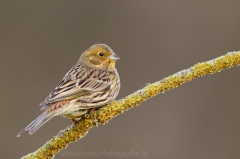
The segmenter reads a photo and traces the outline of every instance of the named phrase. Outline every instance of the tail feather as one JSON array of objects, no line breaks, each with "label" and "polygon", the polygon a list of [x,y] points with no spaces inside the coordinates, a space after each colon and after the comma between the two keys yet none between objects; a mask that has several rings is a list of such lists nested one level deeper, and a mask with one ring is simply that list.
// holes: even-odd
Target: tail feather
[{"label": "tail feather", "polygon": [[30,135],[34,133],[44,124],[48,121],[55,116],[55,113],[49,112],[43,112],[42,114],[33,121],[25,128],[21,131],[20,130],[19,134],[16,136],[19,137],[25,134],[25,133],[29,133]]}]

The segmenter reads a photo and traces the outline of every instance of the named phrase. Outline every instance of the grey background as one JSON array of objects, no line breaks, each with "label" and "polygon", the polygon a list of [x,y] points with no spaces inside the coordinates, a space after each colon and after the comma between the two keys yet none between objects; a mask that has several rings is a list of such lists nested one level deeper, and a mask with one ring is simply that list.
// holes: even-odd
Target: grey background
[{"label": "grey background", "polygon": [[[147,83],[154,82],[195,64],[221,56],[229,51],[240,50],[240,8],[240,0],[203,0],[199,1],[185,0],[124,0],[118,1],[108,0],[96,1],[90,0],[82,1],[78,0],[30,1],[20,1],[0,0],[0,65],[1,131],[0,158],[18,158],[36,150],[54,135],[69,125],[71,121],[60,117],[56,117],[45,125],[33,136],[26,135],[20,138],[16,138],[17,133],[40,114],[39,105],[79,58],[82,52],[95,43],[106,43],[123,59],[117,63],[117,68],[121,78],[122,87],[118,99],[123,97],[141,88]],[[117,117],[106,125],[91,129],[86,137],[70,145],[63,151],[55,156],[58,158],[96,158],[92,156],[78,157],[63,156],[62,152],[108,152],[112,151],[119,154],[123,152],[146,152],[149,159],[236,159],[240,158],[240,131],[239,66],[219,73],[196,79],[178,88],[157,96],[145,102],[141,105]],[[119,158],[121,156],[102,156],[97,158]],[[133,156],[127,158],[138,158]]]}]

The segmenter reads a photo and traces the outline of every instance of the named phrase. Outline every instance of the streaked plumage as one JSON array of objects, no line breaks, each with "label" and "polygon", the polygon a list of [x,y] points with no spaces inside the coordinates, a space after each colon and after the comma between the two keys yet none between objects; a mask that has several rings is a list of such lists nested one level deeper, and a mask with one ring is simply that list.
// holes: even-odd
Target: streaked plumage
[{"label": "streaked plumage", "polygon": [[119,76],[115,67],[115,61],[120,58],[114,53],[110,47],[104,44],[95,44],[84,52],[81,56],[79,60],[69,71],[64,77],[63,79],[50,94],[43,103],[39,104],[43,107],[40,109],[45,111],[18,134],[18,137],[26,133],[32,134],[38,130],[39,128],[53,117],[56,116],[63,116],[71,119],[74,121],[79,118],[84,114],[90,109],[100,107],[115,99],[118,94],[120,87],[120,80]]}]

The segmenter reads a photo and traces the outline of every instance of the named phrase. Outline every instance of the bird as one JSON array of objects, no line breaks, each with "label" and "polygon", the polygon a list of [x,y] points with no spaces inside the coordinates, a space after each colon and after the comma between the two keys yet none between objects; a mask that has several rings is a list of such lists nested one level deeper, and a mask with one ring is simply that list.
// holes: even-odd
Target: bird
[{"label": "bird", "polygon": [[79,119],[90,110],[97,109],[95,108],[101,107],[114,100],[117,96],[119,92],[120,88],[120,78],[117,71],[116,66],[116,61],[121,58],[116,54],[113,51],[108,45],[104,44],[95,44],[83,52],[76,64],[67,72],[62,80],[55,88],[40,106],[41,106],[42,114],[32,121],[29,125],[19,132],[18,137],[22,136],[22,135],[27,133],[31,135],[35,133],[40,127],[51,119],[56,116],[62,116],[72,120],[73,124],[76,124]]}]

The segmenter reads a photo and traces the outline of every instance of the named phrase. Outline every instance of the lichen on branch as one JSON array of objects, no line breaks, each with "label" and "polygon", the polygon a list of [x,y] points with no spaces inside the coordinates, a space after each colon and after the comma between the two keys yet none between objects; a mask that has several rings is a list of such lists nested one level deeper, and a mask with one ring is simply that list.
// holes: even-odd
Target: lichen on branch
[{"label": "lichen on branch", "polygon": [[234,66],[238,66],[240,63],[240,51],[230,52],[225,55],[209,61],[196,64],[188,69],[183,70],[164,79],[160,81],[150,84],[130,95],[120,100],[112,102],[105,106],[95,110],[90,114],[92,115],[87,115],[80,120],[75,126],[70,126],[64,130],[64,131],[61,137],[55,136],[45,144],[36,151],[25,156],[21,159],[49,159],[54,157],[54,155],[71,143],[78,140],[86,135],[90,128],[95,127],[99,124],[105,124],[116,116],[122,113],[127,110],[139,105],[144,101],[150,98],[159,94],[177,87],[181,85],[186,82],[188,82],[197,77],[205,76],[205,75],[214,73],[219,72],[224,69],[230,68]]}]

